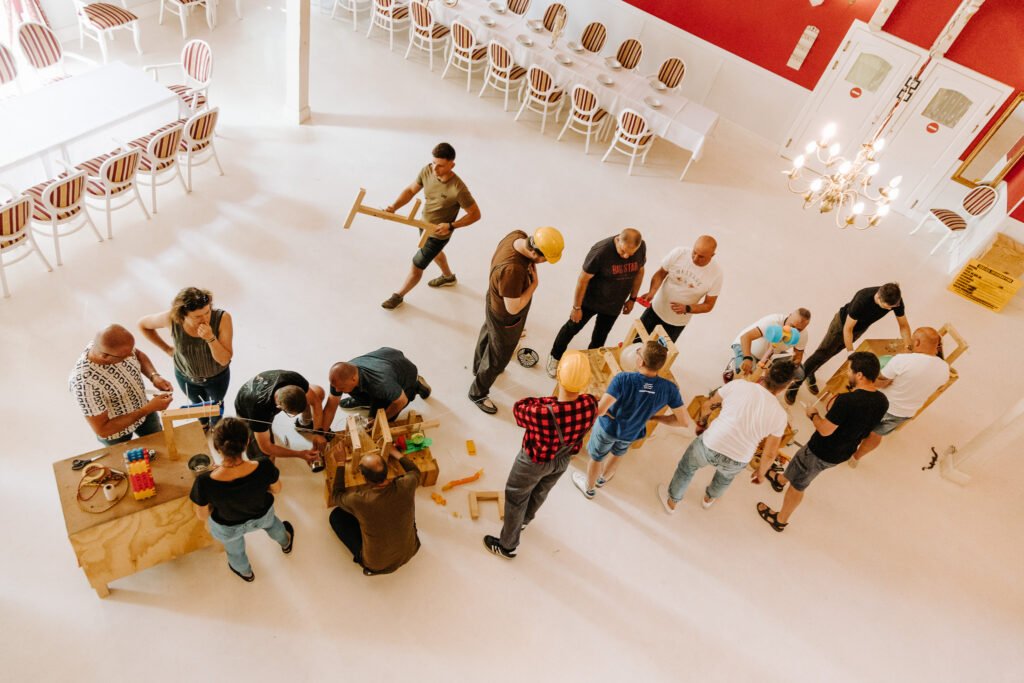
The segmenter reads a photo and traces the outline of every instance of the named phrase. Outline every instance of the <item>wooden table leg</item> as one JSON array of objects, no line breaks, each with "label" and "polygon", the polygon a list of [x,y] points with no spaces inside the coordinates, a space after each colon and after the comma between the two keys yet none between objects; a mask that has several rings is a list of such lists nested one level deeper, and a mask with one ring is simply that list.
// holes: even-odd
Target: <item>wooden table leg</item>
[{"label": "wooden table leg", "polygon": [[98,582],[89,582],[96,592],[99,598],[107,598],[110,594],[110,590],[107,584]]}]

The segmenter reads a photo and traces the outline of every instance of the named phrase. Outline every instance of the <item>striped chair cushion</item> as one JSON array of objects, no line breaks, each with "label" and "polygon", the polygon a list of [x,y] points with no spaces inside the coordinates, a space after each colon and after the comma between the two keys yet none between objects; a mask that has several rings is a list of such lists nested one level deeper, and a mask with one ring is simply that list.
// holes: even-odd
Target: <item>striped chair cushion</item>
[{"label": "striped chair cushion", "polygon": [[156,136],[161,133],[172,128],[177,125],[182,125],[187,122],[187,119],[183,118],[170,123],[155,130],[149,134],[138,138],[129,142],[129,146],[138,147],[144,150],[148,147],[149,142]]},{"label": "striped chair cushion", "polygon": [[32,67],[39,69],[43,69],[62,61],[62,50],[59,43],[51,30],[44,25],[33,23],[24,23],[18,29],[18,39],[23,52]]},{"label": "striped chair cushion", "polygon": [[[452,23],[451,30],[454,46],[459,52],[464,54],[475,47],[476,42],[472,30],[470,29],[460,21],[457,20]],[[495,45],[499,50],[504,50],[503,46]],[[507,57],[507,50],[505,50],[505,56]],[[511,61],[511,56],[507,58]]]},{"label": "striped chair cushion", "polygon": [[[132,181],[139,166],[140,155],[129,155],[112,164],[107,169],[107,180],[111,189],[110,193],[113,197],[132,188]],[[86,190],[91,196],[105,197],[108,186],[99,175],[103,163],[115,155],[111,153],[98,156],[78,165],[78,169],[85,170],[89,175]]]},{"label": "striped chair cushion", "polygon": [[997,197],[997,193],[995,189],[986,185],[979,185],[970,191],[963,201],[962,206],[971,216],[978,216],[989,210],[995,202]]},{"label": "striped chair cushion", "polygon": [[[0,209],[0,237],[10,236],[22,231],[28,222],[33,202],[19,202],[15,199],[7,204],[6,208]],[[28,232],[23,232],[17,238],[12,240],[0,241],[0,249],[5,249],[25,240]]]},{"label": "striped chair cushion", "polygon": [[474,61],[479,61],[484,59],[487,55],[487,47],[479,47],[474,49],[470,58]]},{"label": "striped chair cushion", "polygon": [[205,41],[194,39],[186,44],[182,51],[181,60],[183,71],[191,78],[201,83],[205,83],[209,81],[212,75],[212,52],[210,47]]},{"label": "striped chair cushion", "polygon": [[577,111],[575,115],[578,119],[588,122],[593,122],[595,123],[604,119],[607,115],[607,111],[599,108],[599,109],[592,113],[584,113]]},{"label": "striped chair cushion", "polygon": [[9,48],[0,43],[0,85],[8,83],[16,79],[17,75],[17,66],[14,55]]},{"label": "striped chair cushion", "polygon": [[967,226],[967,221],[956,212],[944,209],[931,209],[931,213],[951,231],[964,230]]},{"label": "striped chair cushion", "polygon": [[510,71],[507,77],[510,80],[517,80],[523,77],[527,73],[526,69],[518,65],[514,65]]},{"label": "striped chair cushion", "polygon": [[409,15],[409,9],[407,5],[395,5],[389,9],[381,9],[380,12],[385,16],[390,16],[394,19],[403,19]]},{"label": "striped chair cushion", "polygon": [[138,21],[138,16],[123,8],[109,3],[98,2],[84,6],[82,11],[91,25],[101,30],[114,28]]},{"label": "striped chair cushion", "polygon": [[[86,176],[82,176],[72,182],[64,183],[57,188],[51,195],[52,201],[58,209],[73,207],[66,211],[58,211],[57,220],[63,220],[72,217],[79,213],[82,209],[80,202],[85,184]],[[34,198],[32,215],[34,220],[43,221],[48,221],[52,220],[51,214],[43,208],[42,197],[47,188],[56,181],[49,180],[27,189],[26,193]]]},{"label": "striped chair cushion", "polygon": [[525,14],[529,9],[532,0],[507,0],[507,6],[510,11],[521,16]]},{"label": "striped chair cushion", "polygon": [[681,81],[685,73],[685,64],[679,58],[669,58],[662,64],[657,76],[658,80],[668,87],[673,88],[677,87]]},{"label": "striped chair cushion", "polygon": [[592,22],[586,26],[581,37],[581,43],[584,48],[591,52],[596,53],[602,51],[606,38],[606,28],[601,22]]},{"label": "striped chair cushion", "polygon": [[643,46],[638,40],[630,38],[623,42],[618,49],[616,56],[616,60],[626,69],[634,69],[639,63],[642,57],[643,51]]},{"label": "striped chair cushion", "polygon": [[[509,68],[513,63],[513,59],[511,54],[507,48],[501,44],[492,40],[488,46],[489,54],[489,59],[494,66],[501,70]],[[453,32],[455,28],[458,24],[453,24]]]},{"label": "striped chair cushion", "polygon": [[446,37],[449,33],[449,28],[435,23],[428,34],[427,29],[419,26],[414,27],[415,32],[419,35],[424,37],[428,37],[434,40],[438,40]]},{"label": "striped chair cushion", "polygon": [[556,16],[560,13],[567,13],[565,6],[556,2],[549,5],[544,14],[542,22],[546,30],[553,31]]},{"label": "striped chair cushion", "polygon": [[201,93],[196,93],[191,87],[184,85],[170,85],[166,87],[179,96],[186,105],[193,109],[204,109],[207,103],[207,98],[205,94]]},{"label": "striped chair cushion", "polygon": [[533,93],[532,95],[535,99],[552,103],[559,101],[565,92],[557,89],[547,93]]}]

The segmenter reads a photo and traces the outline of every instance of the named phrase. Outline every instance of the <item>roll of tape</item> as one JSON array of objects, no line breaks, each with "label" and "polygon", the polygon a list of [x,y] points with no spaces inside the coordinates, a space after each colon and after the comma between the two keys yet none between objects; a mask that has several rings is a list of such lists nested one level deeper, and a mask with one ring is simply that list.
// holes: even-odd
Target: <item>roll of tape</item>
[{"label": "roll of tape", "polygon": [[109,482],[103,485],[102,489],[104,497],[107,501],[114,501],[117,497],[117,488],[115,484]]}]

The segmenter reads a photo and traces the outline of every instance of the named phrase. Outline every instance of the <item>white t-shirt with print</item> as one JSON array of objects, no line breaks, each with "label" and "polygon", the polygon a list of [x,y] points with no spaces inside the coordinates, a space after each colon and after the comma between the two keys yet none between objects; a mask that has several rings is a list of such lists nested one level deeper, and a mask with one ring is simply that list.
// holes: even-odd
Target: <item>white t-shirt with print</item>
[{"label": "white t-shirt with print", "polygon": [[652,309],[666,323],[679,326],[686,325],[692,315],[675,313],[671,308],[670,303],[695,305],[706,296],[718,297],[720,291],[723,277],[720,267],[714,260],[704,267],[698,266],[692,262],[692,249],[687,247],[678,247],[669,252],[660,265],[668,272],[652,303]]},{"label": "white t-shirt with print", "polygon": [[898,417],[913,417],[920,408],[937,389],[948,381],[951,369],[946,361],[936,356],[920,353],[904,353],[893,356],[881,371],[881,376],[892,380],[892,384],[881,390],[889,400],[888,414]]},{"label": "white t-shirt with print", "polygon": [[702,435],[704,444],[711,449],[741,463],[750,462],[760,441],[769,436],[783,437],[788,422],[787,415],[776,396],[759,384],[742,380],[735,380],[718,388],[718,394],[723,399],[721,412]]},{"label": "white t-shirt with print", "polygon": [[752,325],[745,328],[737,335],[732,344],[740,345],[742,336],[754,328],[760,329],[762,336],[751,342],[751,355],[758,360],[764,358],[770,347],[774,349],[773,357],[777,358],[792,355],[794,350],[805,350],[807,343],[807,335],[801,330],[798,342],[794,347],[780,342],[770,345],[765,337],[767,328],[773,325],[784,326],[789,316],[784,313],[767,315]]},{"label": "white t-shirt with print", "polygon": [[[84,415],[89,417],[106,413],[109,420],[127,414],[146,406],[147,400],[139,361],[134,351],[124,360],[111,364],[97,364],[88,359],[91,343],[78,359],[69,378],[69,387]],[[131,433],[143,423],[144,417],[120,431],[104,438],[114,439]]]}]

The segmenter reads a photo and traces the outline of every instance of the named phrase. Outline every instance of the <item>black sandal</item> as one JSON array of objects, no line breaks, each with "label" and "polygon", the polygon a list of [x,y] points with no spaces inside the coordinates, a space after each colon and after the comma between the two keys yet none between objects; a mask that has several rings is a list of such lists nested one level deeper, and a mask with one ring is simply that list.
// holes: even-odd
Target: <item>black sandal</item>
[{"label": "black sandal", "polygon": [[759,515],[763,519],[777,532],[782,532],[788,525],[788,523],[782,523],[778,521],[778,513],[772,510],[765,504],[759,502],[756,507]]},{"label": "black sandal", "polygon": [[781,475],[781,470],[777,470],[773,468],[767,472],[766,477],[774,491],[779,492],[784,491],[785,485],[777,479]]}]

